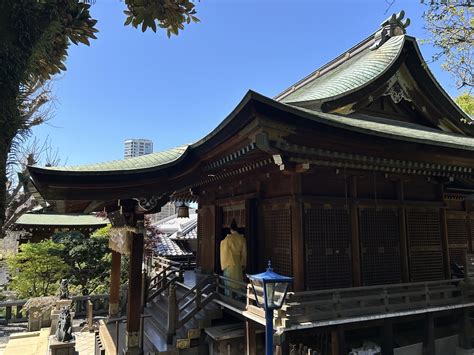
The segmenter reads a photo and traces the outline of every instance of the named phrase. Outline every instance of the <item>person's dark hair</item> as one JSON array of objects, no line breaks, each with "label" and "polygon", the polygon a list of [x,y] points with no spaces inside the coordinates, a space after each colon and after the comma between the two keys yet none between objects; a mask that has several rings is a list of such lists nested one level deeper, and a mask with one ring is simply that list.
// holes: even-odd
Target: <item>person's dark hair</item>
[{"label": "person's dark hair", "polygon": [[231,230],[238,231],[238,228],[237,223],[235,219],[233,219],[231,223],[230,228]]}]

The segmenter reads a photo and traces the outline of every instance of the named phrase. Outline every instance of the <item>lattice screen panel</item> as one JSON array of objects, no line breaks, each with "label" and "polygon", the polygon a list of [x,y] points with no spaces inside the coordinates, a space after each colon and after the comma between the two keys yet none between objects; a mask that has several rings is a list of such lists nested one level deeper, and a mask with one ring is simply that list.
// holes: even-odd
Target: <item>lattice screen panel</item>
[{"label": "lattice screen panel", "polygon": [[451,263],[455,262],[460,265],[463,266],[465,262],[465,254],[468,249],[468,235],[467,222],[466,218],[448,218],[447,221],[448,238],[449,250],[449,258]]},{"label": "lattice screen panel", "polygon": [[376,285],[402,282],[401,275],[400,242],[399,223],[397,210],[393,209],[387,209],[377,210],[373,208],[368,208],[359,210],[359,223],[361,250],[361,261],[362,281],[364,285]]},{"label": "lattice screen panel", "polygon": [[415,282],[419,281],[436,280],[444,278],[442,249],[441,244],[440,219],[438,210],[414,210],[407,210],[406,217],[409,248],[409,259],[411,280]]},{"label": "lattice screen panel", "polygon": [[306,254],[306,286],[308,290],[348,287],[352,286],[351,247],[350,227],[349,214],[347,210],[340,208],[327,209],[326,208],[315,208],[305,209],[304,223]]},{"label": "lattice screen panel", "polygon": [[263,215],[265,242],[267,256],[272,261],[273,269],[278,273],[285,275],[292,275],[291,248],[291,211],[289,207],[287,208],[269,209],[265,209]]}]

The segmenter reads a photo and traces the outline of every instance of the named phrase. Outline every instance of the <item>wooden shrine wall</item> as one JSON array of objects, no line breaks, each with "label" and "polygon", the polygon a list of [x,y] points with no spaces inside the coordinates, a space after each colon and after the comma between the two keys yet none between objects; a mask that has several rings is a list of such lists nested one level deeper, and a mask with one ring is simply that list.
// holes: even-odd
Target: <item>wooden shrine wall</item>
[{"label": "wooden shrine wall", "polygon": [[274,270],[279,274],[293,276],[292,267],[291,229],[291,208],[288,203],[269,202],[263,204],[261,209],[263,216],[263,230],[265,250],[265,260],[271,260]]},{"label": "wooden shrine wall", "polygon": [[410,276],[411,281],[415,282],[419,281],[438,280],[444,278],[444,265],[441,236],[440,215],[439,209],[433,208],[408,208],[406,214],[409,254]]},{"label": "wooden shrine wall", "polygon": [[402,282],[400,251],[400,238],[398,210],[395,208],[359,208],[359,225],[361,257],[361,263],[362,285],[376,285]]},{"label": "wooden shrine wall", "polygon": [[350,220],[348,209],[340,206],[321,205],[306,203],[304,211],[304,231],[306,243],[305,247],[306,265],[306,289],[326,289],[352,286]]}]

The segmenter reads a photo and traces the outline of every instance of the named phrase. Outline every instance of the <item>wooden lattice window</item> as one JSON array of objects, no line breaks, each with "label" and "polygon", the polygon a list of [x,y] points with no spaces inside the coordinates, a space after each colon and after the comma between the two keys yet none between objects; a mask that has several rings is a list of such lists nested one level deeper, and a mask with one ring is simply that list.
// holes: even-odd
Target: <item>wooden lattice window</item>
[{"label": "wooden lattice window", "polygon": [[304,221],[305,241],[306,263],[306,286],[308,290],[348,287],[352,286],[351,248],[350,225],[349,214],[347,210],[343,208],[333,208],[314,207],[305,209]]},{"label": "wooden lattice window", "polygon": [[398,214],[396,209],[383,209],[367,208],[359,210],[359,219],[361,254],[361,259],[362,281],[364,285],[374,285],[396,283],[401,282],[400,238]]},{"label": "wooden lattice window", "polygon": [[415,282],[420,281],[436,280],[444,278],[443,260],[441,240],[440,221],[439,210],[435,209],[408,209],[406,215],[409,250],[409,259],[411,280]]},{"label": "wooden lattice window", "polygon": [[465,254],[468,249],[468,229],[467,220],[465,216],[459,216],[455,218],[448,217],[447,220],[448,242],[449,246],[449,259],[452,264],[454,262],[462,266],[465,264]]},{"label": "wooden lattice window", "polygon": [[272,262],[273,267],[276,272],[285,275],[292,275],[291,246],[291,211],[289,205],[286,209],[285,207],[271,208],[271,206],[266,206],[263,215],[266,255]]}]

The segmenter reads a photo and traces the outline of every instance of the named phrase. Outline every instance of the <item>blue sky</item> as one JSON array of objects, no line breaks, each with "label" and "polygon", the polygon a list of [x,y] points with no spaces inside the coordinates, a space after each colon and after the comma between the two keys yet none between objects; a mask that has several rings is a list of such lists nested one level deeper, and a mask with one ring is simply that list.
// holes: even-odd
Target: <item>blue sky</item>
[{"label": "blue sky", "polygon": [[[124,26],[123,2],[116,0],[97,0],[91,11],[98,22],[98,38],[89,46],[71,46],[67,63],[68,70],[56,79],[54,85],[54,114],[48,124],[35,128],[34,134],[41,139],[49,137],[63,159],[70,165],[81,164],[123,158],[123,141],[128,138],[146,138],[154,140],[154,150],[158,151],[198,140],[214,128],[234,108],[249,89],[271,97],[360,41],[377,29],[380,23],[392,13],[404,9],[412,21],[407,33],[418,38],[425,38],[422,15],[425,6],[417,0],[396,0],[387,13],[388,3],[383,0],[350,1],[346,0],[202,0],[196,4],[201,23],[189,25],[178,37],[167,38],[165,32],[147,32]],[[451,76],[440,69],[441,62],[430,64],[431,70],[449,93],[454,96],[458,94]],[[434,52],[429,45],[421,45],[422,52],[427,61]]]}]

